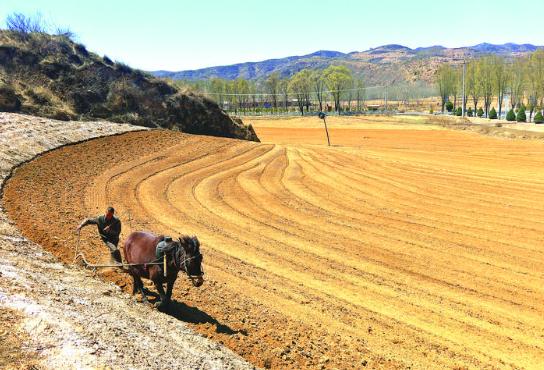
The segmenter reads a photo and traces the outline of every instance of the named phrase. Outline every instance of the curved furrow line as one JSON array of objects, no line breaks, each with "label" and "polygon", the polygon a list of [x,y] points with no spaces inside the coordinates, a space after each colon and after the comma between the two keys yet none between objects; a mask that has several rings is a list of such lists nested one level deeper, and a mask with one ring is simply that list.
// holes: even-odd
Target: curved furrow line
[{"label": "curved furrow line", "polygon": [[[470,195],[477,196],[484,204],[479,207],[488,212],[487,208],[492,209],[491,205],[504,207],[502,213],[489,214],[498,218],[506,212],[511,212],[512,208],[504,205],[503,203],[495,202],[485,198],[493,194],[485,191],[476,192],[471,191],[470,187],[464,186],[453,187],[448,185],[448,181],[439,183],[440,187],[434,187],[429,185],[433,183],[428,181],[427,176],[433,177],[433,173],[425,175],[427,186],[425,192],[415,193],[421,197],[424,202],[428,201],[424,198],[431,195],[442,202],[438,203],[442,206],[452,207],[457,212],[462,212],[466,210],[466,206],[473,206],[475,201],[464,201],[460,207],[454,207],[449,203],[459,203],[464,199],[471,199]],[[327,156],[327,161],[319,160],[320,163],[325,162],[325,164],[335,165],[343,171],[350,169],[357,175],[356,180],[361,181],[370,178],[376,180],[378,185],[384,179],[397,182],[399,181],[398,175],[403,173],[404,169],[397,167],[388,168],[383,161],[372,162],[367,159],[369,163],[376,164],[375,168],[371,168],[364,172],[360,172],[360,169],[354,168],[351,164],[353,161],[346,163],[335,161],[334,156]],[[534,201],[528,201],[527,207],[519,207],[519,197],[512,197],[511,200],[515,202],[516,209],[523,212],[528,215],[542,215],[542,213],[527,213],[527,211],[538,210],[534,206]],[[421,175],[417,174],[412,177],[407,176],[406,182],[412,186],[418,187],[417,183],[414,184],[413,178]],[[434,195],[433,192],[437,192],[436,188],[442,188],[451,190],[445,191],[438,195]],[[461,196],[445,198],[447,197],[440,197],[441,194],[458,194]],[[373,176],[377,168],[384,168],[379,172],[381,177]],[[460,180],[455,177],[449,177],[448,180],[455,179],[458,183]],[[523,220],[523,218],[517,218],[514,216],[513,221]],[[543,224],[543,222],[536,220],[535,225]],[[524,225],[520,226],[529,230],[534,230]],[[501,196],[496,198],[503,200],[506,199]],[[463,189],[460,195],[458,190],[459,188]],[[520,194],[528,194],[526,190]],[[487,216],[483,211],[481,216]],[[495,186],[492,191],[496,191],[497,187]],[[406,197],[409,201],[412,197]],[[325,156],[324,152],[319,154]],[[533,206],[530,208],[532,202]]]},{"label": "curved furrow line", "polygon": [[[345,281],[350,281],[351,276],[345,276],[341,275],[343,276],[336,276],[338,277],[342,277],[342,280]],[[509,320],[506,320],[504,321],[505,323],[510,322],[511,317],[510,319],[509,317]],[[469,317],[470,316],[470,312],[466,312],[466,315],[467,313]],[[314,249],[315,252],[315,247],[319,247],[318,246],[315,246]],[[511,335],[516,335],[514,334],[508,334]],[[408,303],[407,301],[406,303]],[[463,311],[462,309],[461,311]]]},{"label": "curved furrow line", "polygon": [[[320,203],[322,207],[324,202],[323,199],[321,199],[317,201],[315,200],[314,199],[314,204],[316,204]],[[331,207],[335,209],[338,207]],[[375,225],[378,227],[379,229],[379,225]],[[332,212],[333,212],[335,211],[330,211]],[[447,268],[446,271],[448,271]],[[470,279],[467,280],[470,281]],[[330,210],[330,208],[328,209]]]},{"label": "curved furrow line", "polygon": [[[345,196],[338,199],[344,200],[344,198],[349,198],[354,192],[359,193],[366,193],[354,186],[353,186],[345,185],[345,191],[341,194]],[[464,233],[462,234],[454,230],[450,230],[447,228],[447,224],[443,224],[441,228],[448,232],[465,236],[466,237],[470,236],[478,239],[478,237],[472,234],[468,234]],[[308,166],[313,167],[316,172],[320,172],[324,176],[328,176],[326,171],[319,169],[310,161],[306,161]],[[399,219],[391,216],[390,220],[397,220],[400,222],[407,222],[406,219]],[[468,226],[463,225],[457,229],[462,230],[469,228]],[[434,226],[427,225],[420,222],[419,225],[424,226],[428,226],[434,228]],[[494,239],[493,243],[502,243],[499,241],[495,241]],[[343,183],[338,183],[337,186],[343,185]],[[346,203],[352,203],[347,200],[342,206]],[[353,185],[358,184],[354,180]],[[361,198],[356,198],[353,200],[358,200]],[[415,217],[412,213],[410,217]],[[536,253],[531,250],[532,254]],[[480,237],[480,242],[483,241]],[[326,166],[326,164],[323,165]],[[511,234],[506,234],[509,235]],[[512,256],[507,256],[510,257]]]},{"label": "curved furrow line", "polygon": [[[425,204],[437,208],[450,209],[448,213],[437,211],[433,209],[427,211],[427,213],[436,214],[441,219],[452,214],[456,214],[456,218],[463,218],[468,222],[472,221],[474,225],[474,212],[471,217],[463,215],[464,212],[468,212],[466,206],[475,204],[473,202],[464,204],[464,207],[457,208],[452,206],[453,201],[447,198],[441,198],[442,202],[436,203],[422,200],[419,205]],[[414,198],[419,199],[429,198],[427,192],[419,193],[397,187],[410,194],[401,196],[399,193],[395,193],[397,201],[396,205],[402,206],[406,209],[417,209],[417,203],[409,201]],[[520,225],[518,230],[511,224],[500,222],[493,220],[486,220],[486,224],[494,224],[510,230],[504,232],[505,235],[511,235],[512,231],[519,233],[530,231],[536,236],[539,236],[544,230],[539,230]],[[384,182],[382,178],[368,174],[364,174],[359,177],[353,177],[342,172],[343,174],[351,179],[356,185],[364,185],[365,179],[370,185],[369,179],[373,179],[377,180],[376,184]],[[493,215],[485,213],[485,209],[483,206],[478,209],[478,218],[485,219],[485,216],[492,216],[496,219],[504,219],[504,214]],[[311,164],[314,161],[322,166],[327,166],[334,168],[330,161],[325,161],[312,158]],[[357,190],[363,194],[368,195],[367,199],[371,201],[376,199],[377,194],[368,194],[358,188]],[[476,229],[470,224],[456,224],[463,229]],[[512,221],[521,221],[524,219],[513,216]],[[393,186],[398,187],[398,179],[396,178]],[[381,186],[372,186],[368,187],[379,189]],[[455,197],[460,200],[463,197]],[[490,228],[481,230],[489,230]],[[534,223],[539,225],[539,222]],[[514,210],[509,209],[510,212]]]},{"label": "curved furrow line", "polygon": [[[380,172],[382,176],[387,178],[392,177],[398,167],[389,167],[389,165],[393,166],[394,163],[402,163],[402,166],[407,166],[418,168],[422,168],[421,164],[416,167],[416,166],[405,160],[401,162],[395,158],[391,158],[385,159],[381,157],[376,157],[372,163],[376,169],[383,168]],[[506,189],[498,184],[489,189],[490,192],[481,193],[480,195],[485,197],[486,202],[492,202],[496,197],[493,192],[497,189]],[[520,196],[526,196],[530,192],[520,192],[518,197],[510,196],[505,191],[505,194],[500,197],[506,197],[516,202],[524,200]],[[457,176],[456,180],[465,182],[466,181],[465,177],[470,177],[472,173],[465,171],[453,174],[453,176]],[[478,182],[473,182],[468,186],[462,188],[470,194],[471,185],[478,185],[482,183],[482,180],[489,180],[489,177],[480,176]],[[353,168],[351,165],[351,161],[347,161],[335,162],[342,167],[349,167]],[[436,169],[425,174],[425,176],[437,176],[438,173]],[[531,199],[526,200],[528,210],[536,209],[530,205],[533,203]],[[507,190],[512,191],[519,191],[519,189],[524,187],[518,186]],[[361,156],[361,153],[349,153],[350,155]],[[335,156],[327,158],[329,160],[335,161]],[[541,190],[538,188],[533,188],[537,191]],[[370,159],[371,155],[365,158]],[[534,184],[533,180],[530,184]],[[321,151],[321,153],[327,153],[322,151]]]},{"label": "curved furrow line", "polygon": [[[273,198],[267,197],[263,199],[263,194],[260,190],[258,193],[258,203],[245,188],[256,189],[253,182],[238,191],[233,191],[234,194],[241,193],[240,197],[246,198],[252,202],[244,213],[240,208],[243,199],[234,199],[230,206],[241,212],[253,222],[267,226],[273,226],[277,223],[276,230],[281,226],[282,230],[288,229],[287,234],[301,237],[307,236],[306,241],[310,243],[316,243],[320,241],[327,244],[335,253],[347,251],[334,246],[335,242],[341,245],[345,242],[350,243],[356,242],[356,239],[350,239],[348,235],[344,241],[342,234],[333,234],[331,237],[331,231],[329,227],[327,233],[316,238],[316,234],[308,224],[304,224],[298,220],[294,221],[293,217],[289,218],[289,223],[284,223],[273,218],[280,214],[286,214],[289,209],[285,209],[278,213],[272,213],[271,211],[277,204]],[[275,175],[262,171],[260,179],[264,177],[268,179],[273,179]],[[358,251],[352,249],[348,252],[355,257],[360,257]],[[308,252],[315,253],[318,245],[314,245]],[[269,205],[267,210],[262,209],[263,203]],[[290,244],[294,248],[299,248],[296,242]],[[355,271],[359,271],[356,266],[352,266]],[[378,275],[383,275],[385,271],[380,271]],[[260,218],[255,217],[256,214],[261,214]],[[292,227],[294,223],[298,227]],[[309,236],[315,236],[311,240]],[[383,280],[379,284],[385,284]],[[365,276],[369,272],[365,271]],[[250,211],[252,215],[248,215]]]}]

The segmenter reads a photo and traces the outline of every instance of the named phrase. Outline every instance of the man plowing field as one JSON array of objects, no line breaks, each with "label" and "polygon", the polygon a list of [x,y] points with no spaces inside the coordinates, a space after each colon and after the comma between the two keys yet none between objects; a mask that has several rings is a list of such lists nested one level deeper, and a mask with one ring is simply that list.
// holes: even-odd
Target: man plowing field
[{"label": "man plowing field", "polygon": [[83,227],[90,225],[97,225],[98,231],[102,241],[103,241],[110,250],[111,258],[112,262],[122,263],[121,255],[118,248],[119,238],[121,231],[121,220],[114,215],[115,211],[113,207],[108,207],[105,214],[92,218],[88,218],[82,221],[82,222],[77,228],[78,233]]}]

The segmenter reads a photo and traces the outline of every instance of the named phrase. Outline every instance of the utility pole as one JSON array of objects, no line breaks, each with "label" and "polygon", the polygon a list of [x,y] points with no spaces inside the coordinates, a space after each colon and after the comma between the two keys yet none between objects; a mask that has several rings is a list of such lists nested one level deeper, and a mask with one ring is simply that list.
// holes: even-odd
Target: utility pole
[{"label": "utility pole", "polygon": [[466,61],[467,60],[463,59],[463,63],[462,80],[462,117],[465,117],[465,107],[466,103],[465,101],[466,97],[465,92],[465,81],[466,65]]}]

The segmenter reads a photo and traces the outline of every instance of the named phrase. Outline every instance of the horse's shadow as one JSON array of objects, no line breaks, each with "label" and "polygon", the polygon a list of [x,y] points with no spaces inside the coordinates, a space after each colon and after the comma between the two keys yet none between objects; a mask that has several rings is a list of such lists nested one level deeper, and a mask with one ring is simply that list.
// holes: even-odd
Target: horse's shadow
[{"label": "horse's shadow", "polygon": [[182,302],[172,300],[166,308],[161,309],[162,312],[181,321],[193,324],[203,324],[208,323],[214,325],[216,328],[216,333],[231,335],[240,333],[246,335],[244,330],[235,330],[226,325],[221,323],[216,319],[210,315],[196,307],[190,306]]}]

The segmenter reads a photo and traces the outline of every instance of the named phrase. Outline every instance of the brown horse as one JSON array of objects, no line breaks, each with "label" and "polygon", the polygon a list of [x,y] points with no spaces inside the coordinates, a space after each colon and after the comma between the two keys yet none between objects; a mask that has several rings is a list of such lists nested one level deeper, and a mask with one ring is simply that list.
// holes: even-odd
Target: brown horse
[{"label": "brown horse", "polygon": [[[163,308],[168,305],[171,299],[172,291],[175,282],[179,271],[184,271],[195,287],[199,287],[203,284],[202,257],[200,250],[200,243],[196,237],[182,236],[177,241],[173,241],[174,245],[172,249],[167,253],[167,274],[165,278],[162,262],[162,259],[157,260],[156,253],[156,247],[163,237],[147,232],[133,232],[127,238],[124,245],[124,251],[125,259],[128,264],[135,264],[128,267],[128,272],[133,278],[134,283],[133,290],[134,295],[138,290],[142,295],[142,301],[147,302],[146,293],[156,295],[144,288],[142,278],[152,280],[159,294],[160,302],[155,303],[158,308]],[[163,285],[166,281],[167,288],[165,293]]]}]

